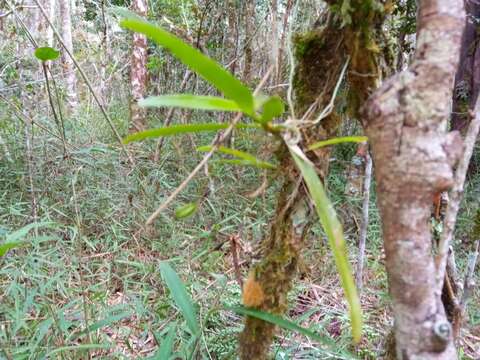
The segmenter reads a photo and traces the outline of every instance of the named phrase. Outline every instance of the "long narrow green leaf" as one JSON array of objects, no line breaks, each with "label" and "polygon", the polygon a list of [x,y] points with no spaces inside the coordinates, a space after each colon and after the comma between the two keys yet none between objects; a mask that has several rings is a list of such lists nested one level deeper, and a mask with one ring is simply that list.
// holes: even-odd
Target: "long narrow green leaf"
[{"label": "long narrow green leaf", "polygon": [[192,332],[193,335],[197,335],[201,332],[197,320],[197,315],[191,299],[183,283],[173,268],[166,262],[161,262],[159,266],[162,277],[166,283],[175,302],[186,321],[189,328]]},{"label": "long narrow green leaf", "polygon": [[[237,157],[242,160],[222,160],[222,162],[229,163],[236,165],[251,166],[267,169],[275,169],[276,167],[275,165],[265,161],[261,160],[250,154],[239,150],[228,148],[221,145],[218,149],[218,153],[219,152]],[[211,151],[213,147],[211,146],[202,146],[197,148],[198,151],[207,152]]]},{"label": "long narrow green leaf", "polygon": [[314,150],[323,147],[336,144],[350,142],[358,143],[362,143],[368,141],[368,138],[365,136],[347,136],[345,137],[338,137],[322,141],[317,142],[309,146],[308,150]]},{"label": "long narrow green leaf", "polygon": [[246,114],[253,115],[253,94],[245,85],[222,67],[216,62],[203,54],[177,37],[161,28],[143,20],[128,17],[120,22],[121,26],[136,32],[142,33],[160,45],[166,48],[181,61],[191,69],[213,85],[227,97],[236,102]]},{"label": "long narrow green leaf", "polygon": [[360,341],[362,329],[362,313],[359,299],[349,264],[342,226],[338,218],[336,213],[312,164],[308,163],[293,152],[291,151],[292,157],[300,170],[308,188],[310,194],[315,204],[315,208],[323,228],[328,238],[329,245],[333,253],[336,266],[340,276],[341,282],[345,295],[350,307],[350,314],[353,340],[358,343]]},{"label": "long narrow green leaf", "polygon": [[284,318],[267,312],[252,308],[248,308],[241,306],[226,306],[225,309],[232,311],[238,314],[250,316],[266,321],[285,329],[299,333],[313,340],[330,347],[332,351],[342,355],[342,359],[350,359],[355,360],[356,358],[351,354],[345,351],[338,352],[334,349],[335,343],[329,339],[325,337],[321,336],[314,332],[306,328],[302,327],[294,322]]},{"label": "long narrow green leaf", "polygon": [[247,166],[259,168],[264,169],[276,169],[276,166],[270,163],[261,161],[254,162],[246,160],[240,159],[220,159],[222,160],[218,160],[218,162],[232,165],[243,166]]},{"label": "long narrow green leaf", "polygon": [[[170,136],[187,133],[208,132],[216,131],[228,128],[230,124],[206,123],[199,124],[195,124],[175,125],[167,127],[146,130],[132,134],[124,138],[123,141],[125,144],[129,143],[133,141],[140,141],[147,138],[155,138],[165,136]],[[248,124],[238,123],[235,127],[239,129],[255,128],[259,128],[259,126],[255,124]]]},{"label": "long narrow green leaf", "polygon": [[177,107],[202,110],[237,112],[241,112],[242,110],[236,102],[224,98],[209,96],[200,96],[189,94],[176,94],[174,95],[153,96],[139,101],[139,105],[143,107]]}]

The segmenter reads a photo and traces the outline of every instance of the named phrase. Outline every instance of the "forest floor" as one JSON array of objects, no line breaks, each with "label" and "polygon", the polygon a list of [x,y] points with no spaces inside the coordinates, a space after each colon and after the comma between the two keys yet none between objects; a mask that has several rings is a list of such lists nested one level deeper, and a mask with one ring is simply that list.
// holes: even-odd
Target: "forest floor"
[{"label": "forest floor", "polygon": [[[117,148],[99,140],[100,135],[70,134],[77,148],[64,157],[58,142],[37,133],[33,143],[32,184],[22,148],[13,141],[9,143],[11,162],[5,157],[0,162],[0,234],[9,234],[32,221],[32,193],[37,201],[37,220],[41,226],[23,235],[27,246],[12,251],[0,260],[0,346],[6,359],[137,359],[152,356],[174,322],[176,327],[176,349],[180,358],[188,358],[193,348],[198,347],[203,359],[232,359],[236,357],[236,340],[242,325],[241,317],[224,309],[226,305],[240,304],[241,294],[232,260],[231,237],[237,238],[241,273],[246,277],[274,210],[276,188],[275,182],[262,194],[252,198],[251,193],[258,189],[264,180],[262,170],[234,167],[214,161],[210,165],[208,178],[204,173],[183,192],[172,207],[163,213],[151,228],[141,231],[145,220],[188,174],[200,157],[194,147],[207,144],[210,138],[187,136],[167,141],[158,164],[151,162],[155,141],[129,147],[137,163],[131,166]],[[334,347],[320,345],[303,336],[284,331],[279,332],[273,351],[276,359],[337,359],[341,350],[356,351],[360,359],[381,359],[384,342],[392,323],[382,249],[379,216],[372,196],[362,305],[365,321],[363,341],[356,349],[352,348],[346,304],[326,241],[319,226],[315,224],[308,238],[301,276],[290,295],[291,305],[287,317],[334,341]],[[329,192],[344,223],[352,265],[356,262],[358,229],[361,213],[361,199],[348,198],[344,193],[346,167],[354,152],[352,145],[341,145],[335,153],[328,182]],[[193,343],[183,319],[176,310],[158,270],[161,260],[169,260],[186,285],[197,306],[202,328],[201,343]],[[459,219],[457,259],[462,272],[470,246],[467,241],[473,215],[480,198],[480,173],[470,179],[467,198]],[[462,359],[480,359],[480,292],[478,286],[468,310],[468,323],[463,331],[460,351]],[[173,213],[177,206],[202,198],[208,192],[195,216],[177,221]],[[253,135],[248,137],[238,136],[235,143],[241,150],[256,147]],[[268,143],[261,151],[269,152]]]}]

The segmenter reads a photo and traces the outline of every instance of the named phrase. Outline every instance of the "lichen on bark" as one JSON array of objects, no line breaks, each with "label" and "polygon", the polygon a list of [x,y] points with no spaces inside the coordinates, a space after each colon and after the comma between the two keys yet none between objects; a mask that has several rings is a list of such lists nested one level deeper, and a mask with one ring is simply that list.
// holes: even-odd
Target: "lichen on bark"
[{"label": "lichen on bark", "polygon": [[431,0],[422,2],[419,11],[417,50],[414,60],[408,69],[385,82],[369,99],[363,109],[365,128],[369,139],[376,168],[378,203],[381,213],[387,271],[395,321],[396,359],[456,359],[451,330],[436,285],[436,269],[432,254],[432,239],[430,225],[431,207],[435,194],[449,189],[453,182],[453,169],[462,149],[461,140],[456,132],[447,133],[445,124],[450,114],[449,100],[451,96],[453,79],[457,65],[460,39],[463,27],[463,1],[458,1]]}]

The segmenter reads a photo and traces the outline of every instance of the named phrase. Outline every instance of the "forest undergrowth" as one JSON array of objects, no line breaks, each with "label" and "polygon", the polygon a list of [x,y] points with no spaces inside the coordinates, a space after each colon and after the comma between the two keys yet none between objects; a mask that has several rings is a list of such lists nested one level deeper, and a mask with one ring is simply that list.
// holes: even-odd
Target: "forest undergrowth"
[{"label": "forest undergrowth", "polygon": [[[24,233],[27,246],[9,252],[0,263],[0,359],[36,359],[51,358],[74,359],[116,359],[147,358],[155,353],[161,340],[175,321],[177,328],[176,348],[179,358],[188,358],[193,347],[200,347],[203,359],[233,359],[236,355],[236,341],[243,324],[239,316],[224,309],[225,305],[239,304],[241,297],[238,273],[246,279],[248,269],[257,259],[262,235],[269,231],[267,224],[273,213],[276,188],[274,175],[266,178],[261,169],[236,167],[213,160],[206,171],[182,193],[174,206],[199,200],[199,210],[190,218],[176,220],[173,208],[162,214],[153,227],[141,230],[146,219],[189,173],[201,156],[195,149],[210,142],[211,136],[200,135],[176,137],[166,141],[157,164],[152,163],[155,140],[128,147],[137,162],[133,167],[112,143],[107,127],[102,129],[98,113],[88,109],[70,120],[78,125],[69,129],[68,138],[76,146],[64,155],[60,142],[35,129],[31,165],[33,190],[30,186],[28,166],[21,138],[15,139],[15,123],[6,108],[0,108],[0,121],[6,129],[12,126],[12,135],[5,144],[9,152],[0,161],[0,235],[9,234],[32,222],[32,190],[37,202],[36,221],[41,225]],[[352,349],[346,305],[325,238],[319,225],[314,225],[308,236],[301,276],[290,295],[289,318],[334,341],[336,349],[356,350],[360,359],[380,359],[391,321],[379,217],[372,197],[364,285],[361,300],[365,316],[364,337],[357,349]],[[362,199],[345,196],[346,170],[355,151],[354,144],[342,144],[335,147],[327,188],[344,224],[351,262],[355,263]],[[198,308],[202,333],[200,344],[192,341],[185,324],[178,316],[158,268],[161,260],[169,260],[184,281]],[[279,332],[273,350],[276,359],[336,359],[334,353],[302,336],[289,332]],[[470,246],[460,240],[468,238],[474,211],[480,199],[480,175],[477,170],[468,182],[467,196],[459,218],[457,249],[460,272]],[[461,349],[464,359],[475,359],[480,350],[480,294],[478,288],[468,309],[468,324],[463,330]],[[260,143],[251,132],[248,137],[238,131],[234,139],[236,148],[248,151]],[[266,191],[251,196],[265,180],[270,184]],[[272,152],[272,144],[262,143],[265,153]],[[232,250],[238,254],[238,269],[232,258]],[[121,120],[122,112],[117,109],[117,118]]]}]

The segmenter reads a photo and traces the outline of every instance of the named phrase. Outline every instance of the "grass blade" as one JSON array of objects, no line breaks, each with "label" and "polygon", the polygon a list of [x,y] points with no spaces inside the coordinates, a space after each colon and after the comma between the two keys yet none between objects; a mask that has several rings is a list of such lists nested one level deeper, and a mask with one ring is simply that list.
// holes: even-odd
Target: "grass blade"
[{"label": "grass blade", "polygon": [[323,147],[337,144],[342,143],[351,142],[358,143],[362,143],[368,141],[368,138],[365,136],[348,136],[344,137],[338,137],[322,141],[317,142],[309,146],[308,150],[314,150]]},{"label": "grass blade", "polygon": [[166,360],[171,358],[173,352],[173,348],[175,339],[176,329],[176,323],[174,323],[169,326],[169,328],[168,332],[164,340],[162,341],[158,350],[153,356],[148,359],[150,360]]},{"label": "grass blade", "polygon": [[144,20],[137,19],[130,16],[120,21],[120,25],[125,28],[143,34],[168,50],[183,63],[210,83],[223,93],[226,97],[231,99],[237,103],[246,114],[252,115],[254,111],[253,106],[253,93],[240,81],[216,62],[203,54],[198,50],[167,31]]},{"label": "grass blade", "polygon": [[154,96],[139,101],[139,105],[143,107],[176,107],[212,111],[242,112],[242,110],[235,101],[222,98],[210,96],[200,96],[189,94],[177,94],[173,95]]},{"label": "grass blade", "polygon": [[187,324],[193,335],[197,335],[201,332],[197,320],[197,315],[192,301],[183,283],[173,268],[166,262],[160,262],[160,272],[169,289],[173,299],[180,310],[187,323]]},{"label": "grass blade", "polygon": [[52,226],[54,224],[51,222],[43,222],[39,223],[32,223],[25,226],[11,233],[6,235],[6,241],[9,242],[14,242],[19,240],[23,238],[27,235],[30,230],[37,228]]},{"label": "grass blade", "polygon": [[353,278],[348,260],[346,246],[342,227],[339,221],[333,206],[327,196],[322,183],[319,178],[312,164],[308,163],[293,152],[291,151],[292,157],[300,170],[308,188],[310,195],[314,202],[317,214],[328,239],[329,245],[333,253],[336,266],[340,276],[342,286],[344,290],[346,298],[349,304],[353,340],[357,343],[360,341],[362,329],[362,313],[359,298]]}]

